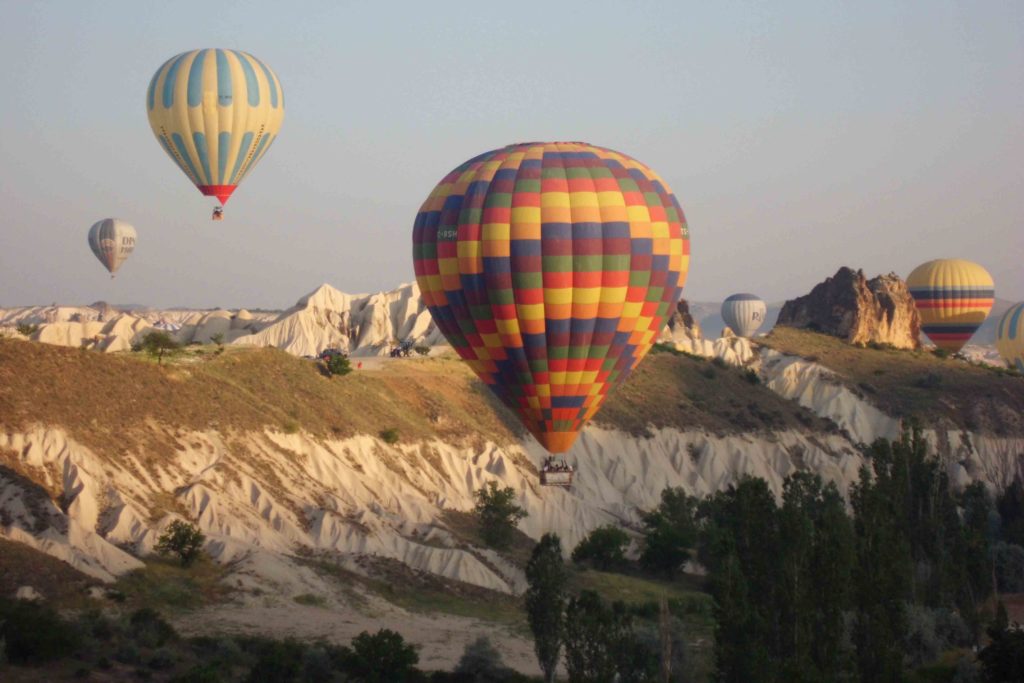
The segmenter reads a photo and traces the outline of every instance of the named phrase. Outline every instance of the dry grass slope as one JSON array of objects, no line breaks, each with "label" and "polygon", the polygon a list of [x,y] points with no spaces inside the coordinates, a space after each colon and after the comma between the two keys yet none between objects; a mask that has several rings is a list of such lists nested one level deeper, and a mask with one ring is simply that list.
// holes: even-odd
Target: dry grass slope
[{"label": "dry grass slope", "polygon": [[768,337],[758,340],[764,345],[782,352],[816,361],[837,372],[848,387],[888,414],[908,418],[917,418],[927,425],[947,423],[962,429],[991,433],[1000,436],[1024,436],[1024,376],[1000,369],[973,364],[952,358],[941,358],[928,351],[910,351],[880,348],[860,348],[828,335],[785,327],[776,327]]}]

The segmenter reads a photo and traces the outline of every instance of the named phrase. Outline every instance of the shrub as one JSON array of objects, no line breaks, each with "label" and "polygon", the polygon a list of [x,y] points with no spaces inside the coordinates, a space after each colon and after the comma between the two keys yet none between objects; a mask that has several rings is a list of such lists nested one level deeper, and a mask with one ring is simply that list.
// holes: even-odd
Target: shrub
[{"label": "shrub", "polygon": [[744,371],[743,376],[746,381],[751,384],[754,385],[760,384],[761,380],[758,374],[755,370],[749,368]]},{"label": "shrub", "polygon": [[399,432],[397,428],[390,428],[379,431],[379,437],[386,443],[392,445],[397,443],[400,438]]},{"label": "shrub", "polygon": [[307,593],[296,596],[293,599],[296,603],[309,606],[323,607],[326,603],[326,599],[322,596]]},{"label": "shrub", "polygon": [[520,519],[526,516],[527,512],[513,502],[515,498],[515,492],[511,487],[499,488],[496,482],[489,482],[486,486],[476,491],[475,495],[477,500],[475,511],[480,527],[481,537],[487,545],[496,548],[506,548],[510,544],[513,533]]},{"label": "shrub", "polygon": [[0,638],[4,643],[5,659],[12,664],[38,664],[59,659],[74,650],[79,645],[79,635],[73,625],[63,619],[49,606],[27,601],[0,599]]},{"label": "shrub", "polygon": [[151,356],[157,358],[158,364],[162,364],[162,360],[165,355],[173,353],[179,349],[180,345],[165,331],[154,330],[149,332],[143,337],[140,348]]},{"label": "shrub", "polygon": [[285,420],[282,424],[282,429],[285,434],[297,434],[300,430],[300,424],[297,420],[289,418]]},{"label": "shrub", "polygon": [[39,328],[38,324],[19,323],[15,326],[18,333],[26,337],[30,337],[37,332]]},{"label": "shrub", "polygon": [[943,380],[940,374],[933,372],[929,372],[914,381],[914,386],[924,389],[935,389],[941,387]]},{"label": "shrub", "polygon": [[588,564],[600,570],[607,570],[622,566],[627,562],[623,551],[629,542],[629,536],[621,529],[612,525],[607,525],[593,530],[586,538],[579,543],[573,551],[571,556],[574,563],[581,564]]},{"label": "shrub", "polygon": [[720,357],[716,356],[711,359],[711,364],[719,368],[724,369],[728,368],[728,365],[724,359]]},{"label": "shrub", "polygon": [[414,346],[414,351],[421,356],[427,356],[431,350],[429,346],[422,345]]},{"label": "shrub", "polygon": [[336,352],[328,357],[325,364],[329,375],[332,376],[336,375],[341,376],[348,374],[352,371],[351,364],[347,356]]},{"label": "shrub", "polygon": [[176,555],[183,567],[190,566],[201,554],[205,537],[196,526],[180,520],[174,520],[159,538],[155,548],[159,553]]},{"label": "shrub", "polygon": [[171,679],[171,683],[220,683],[225,679],[221,677],[219,665],[211,663],[195,664],[191,669]]},{"label": "shrub", "polygon": [[474,641],[468,644],[455,669],[455,673],[470,675],[474,681],[493,681],[501,678],[505,670],[501,660],[501,655],[486,636],[480,636]]},{"label": "shrub", "polygon": [[297,680],[302,666],[302,661],[305,649],[303,645],[291,639],[283,641],[271,641],[261,648],[258,659],[250,671],[246,680],[250,683],[262,683],[266,681],[290,681]]},{"label": "shrub", "polygon": [[167,648],[159,648],[152,656],[147,663],[148,667],[156,671],[162,671],[172,668],[176,663],[177,659],[173,651]]},{"label": "shrub", "polygon": [[171,625],[166,622],[160,614],[151,608],[144,607],[135,611],[130,618],[131,633],[133,638],[140,646],[150,648],[160,647],[177,638],[177,634]]},{"label": "shrub", "polygon": [[339,656],[344,671],[356,679],[368,683],[400,683],[413,680],[418,673],[415,667],[418,662],[418,656],[413,646],[406,643],[401,635],[388,629],[381,629],[375,634],[364,631],[353,639],[350,648],[340,648]]}]

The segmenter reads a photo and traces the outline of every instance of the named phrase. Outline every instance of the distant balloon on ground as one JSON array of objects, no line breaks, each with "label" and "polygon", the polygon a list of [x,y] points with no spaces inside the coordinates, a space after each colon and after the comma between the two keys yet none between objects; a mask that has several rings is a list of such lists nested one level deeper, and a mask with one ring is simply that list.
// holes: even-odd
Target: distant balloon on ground
[{"label": "distant balloon on ground", "polygon": [[413,226],[413,255],[417,282],[434,320],[459,354],[551,453],[570,449],[584,423],[595,414],[611,389],[627,377],[649,350],[679,298],[689,265],[689,235],[682,209],[666,183],[654,171],[626,155],[580,142],[514,144],[473,157],[445,176],[423,204]]},{"label": "distant balloon on ground", "polygon": [[764,301],[755,295],[747,293],[738,293],[729,296],[723,303],[721,309],[721,314],[725,323],[738,337],[750,337],[759,329],[766,319],[767,307]]},{"label": "distant balloon on ground", "polygon": [[88,244],[95,255],[113,276],[135,248],[137,236],[135,228],[126,222],[115,218],[106,218],[94,224],[90,229],[88,235]]},{"label": "distant balloon on ground", "polygon": [[960,350],[984,321],[993,305],[994,297],[994,284],[990,275],[982,266],[969,261],[957,259],[940,259],[927,262],[915,268],[907,278],[907,284],[921,318],[923,331],[937,347],[954,353]]},{"label": "distant balloon on ground", "polygon": [[224,49],[203,49],[182,53],[173,57],[157,70],[149,85],[146,104],[150,125],[161,146],[203,195],[213,196],[226,203],[238,185],[265,154],[276,139],[284,117],[284,97],[279,79],[268,66],[248,53]]},{"label": "distant balloon on ground", "polygon": [[1003,358],[1020,373],[1024,374],[1024,301],[1010,307],[1001,318],[996,329],[996,347]]}]

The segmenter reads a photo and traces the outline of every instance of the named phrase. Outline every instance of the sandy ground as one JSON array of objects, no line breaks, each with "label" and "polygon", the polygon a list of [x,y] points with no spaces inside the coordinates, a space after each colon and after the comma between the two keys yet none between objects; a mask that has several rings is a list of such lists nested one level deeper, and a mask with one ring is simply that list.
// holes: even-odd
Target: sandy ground
[{"label": "sandy ground", "polygon": [[541,675],[533,650],[532,641],[493,624],[450,615],[410,613],[379,600],[357,610],[347,606],[309,606],[269,599],[264,601],[247,600],[245,604],[232,604],[206,608],[172,620],[175,628],[185,636],[232,634],[262,635],[277,638],[294,637],[301,640],[325,640],[339,644],[346,644],[362,631],[375,632],[379,629],[386,628],[399,632],[407,641],[416,645],[420,656],[419,667],[426,670],[452,670],[458,662],[467,644],[482,636],[487,636],[500,653],[504,664],[528,675]]}]

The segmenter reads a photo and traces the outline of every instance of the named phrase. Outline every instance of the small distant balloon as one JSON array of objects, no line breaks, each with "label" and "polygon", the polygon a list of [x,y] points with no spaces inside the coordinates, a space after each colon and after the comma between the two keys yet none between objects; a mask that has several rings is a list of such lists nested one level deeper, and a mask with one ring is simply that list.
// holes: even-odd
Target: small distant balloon
[{"label": "small distant balloon", "polygon": [[738,337],[750,337],[758,330],[765,321],[767,310],[765,302],[755,295],[747,293],[738,293],[730,296],[722,303],[721,314],[725,323]]},{"label": "small distant balloon", "polygon": [[993,304],[994,298],[994,284],[990,275],[982,266],[969,261],[957,259],[939,259],[927,262],[915,268],[907,278],[907,284],[921,318],[923,332],[939,348],[955,353],[961,349],[985,320]]},{"label": "small distant balloon", "polygon": [[106,218],[94,224],[90,229],[88,235],[88,244],[95,255],[111,274],[112,279],[116,272],[135,248],[137,236],[135,228],[126,222],[115,218]]},{"label": "small distant balloon", "polygon": [[998,324],[996,332],[996,347],[1003,358],[1020,373],[1024,374],[1024,301],[1010,307],[1001,318]]},{"label": "small distant balloon", "polygon": [[276,139],[284,117],[284,97],[279,79],[268,66],[248,53],[225,49],[203,49],[182,53],[173,57],[157,70],[149,85],[146,103],[149,121],[154,134],[165,151],[203,195],[216,197],[223,205]]}]

